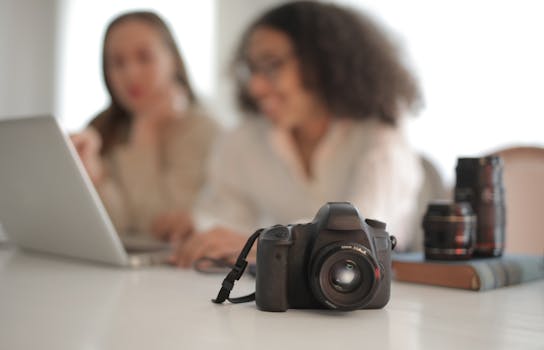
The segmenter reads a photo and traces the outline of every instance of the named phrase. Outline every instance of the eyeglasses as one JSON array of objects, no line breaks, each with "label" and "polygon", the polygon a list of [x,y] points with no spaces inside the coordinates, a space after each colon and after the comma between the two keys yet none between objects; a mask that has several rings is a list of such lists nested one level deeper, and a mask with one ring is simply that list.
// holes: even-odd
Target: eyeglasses
[{"label": "eyeglasses", "polygon": [[271,83],[276,82],[283,68],[294,56],[290,53],[281,56],[273,57],[268,57],[258,62],[254,62],[246,61],[240,62],[236,68],[236,74],[238,81],[244,84],[247,84],[253,76],[257,74]]}]

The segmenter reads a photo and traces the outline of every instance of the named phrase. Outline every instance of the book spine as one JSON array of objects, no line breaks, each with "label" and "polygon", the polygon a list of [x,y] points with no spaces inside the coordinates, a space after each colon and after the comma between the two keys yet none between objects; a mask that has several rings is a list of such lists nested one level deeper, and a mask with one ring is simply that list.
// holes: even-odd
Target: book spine
[{"label": "book spine", "polygon": [[544,257],[530,256],[526,256],[510,257],[506,256],[501,259],[496,259],[487,261],[482,260],[471,262],[471,265],[474,269],[479,280],[479,290],[487,290],[507,286],[519,284],[541,278],[544,278]]}]

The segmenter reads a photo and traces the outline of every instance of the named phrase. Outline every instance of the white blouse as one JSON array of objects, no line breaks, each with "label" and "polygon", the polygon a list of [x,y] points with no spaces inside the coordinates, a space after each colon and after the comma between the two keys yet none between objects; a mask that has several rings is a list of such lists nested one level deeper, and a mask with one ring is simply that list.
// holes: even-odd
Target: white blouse
[{"label": "white blouse", "polygon": [[218,145],[210,165],[207,185],[199,203],[199,221],[201,226],[221,225],[250,234],[257,229],[275,224],[285,224],[311,221],[319,208],[328,201],[348,201],[356,205],[362,217],[386,221],[389,233],[397,237],[399,251],[408,247],[415,233],[411,232],[417,218],[417,199],[422,183],[423,174],[418,156],[407,143],[400,128],[394,128],[374,120],[362,121],[343,119],[335,121],[319,145],[311,160],[312,178],[306,176],[290,134],[273,127],[265,117],[244,121],[240,127],[226,135]]}]

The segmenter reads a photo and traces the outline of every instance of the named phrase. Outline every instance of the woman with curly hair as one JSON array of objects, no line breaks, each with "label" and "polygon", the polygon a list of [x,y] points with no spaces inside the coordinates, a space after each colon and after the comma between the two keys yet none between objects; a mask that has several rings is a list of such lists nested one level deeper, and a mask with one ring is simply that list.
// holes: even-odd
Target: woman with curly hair
[{"label": "woman with curly hair", "polygon": [[185,267],[201,256],[224,258],[237,253],[255,229],[273,224],[285,224],[309,220],[326,201],[348,201],[357,206],[363,216],[385,221],[390,232],[397,236],[400,249],[406,248],[413,238],[410,229],[416,219],[416,201],[422,181],[421,161],[402,135],[402,121],[404,114],[418,110],[421,95],[414,78],[403,64],[398,52],[386,34],[368,17],[340,6],[315,2],[303,1],[284,4],[267,11],[248,28],[243,37],[234,61],[240,107],[252,116],[245,119],[240,127],[226,137],[213,158],[207,192],[201,203],[205,213],[214,219],[215,228],[193,236],[183,246],[175,262]]}]

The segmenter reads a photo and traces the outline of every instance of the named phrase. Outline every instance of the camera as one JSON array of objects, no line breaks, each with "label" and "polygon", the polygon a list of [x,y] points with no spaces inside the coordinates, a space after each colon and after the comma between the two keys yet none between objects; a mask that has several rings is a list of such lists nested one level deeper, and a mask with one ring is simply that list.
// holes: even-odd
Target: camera
[{"label": "camera", "polygon": [[260,235],[257,248],[256,287],[255,299],[258,308],[265,311],[285,311],[290,308],[307,309],[332,309],[346,311],[361,309],[374,309],[383,307],[389,302],[391,279],[391,253],[396,243],[396,239],[385,231],[386,224],[376,220],[364,219],[352,204],[343,202],[329,202],[320,208],[313,221],[309,223],[283,226],[277,225],[263,230]]}]

